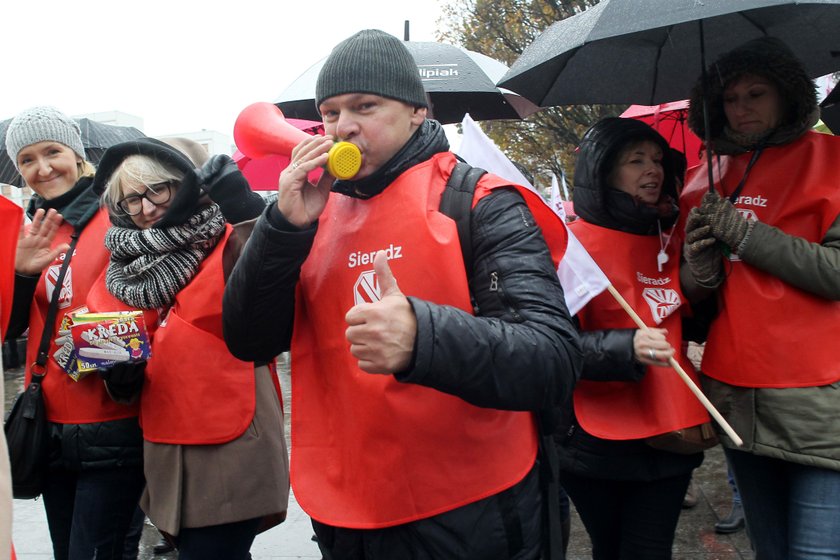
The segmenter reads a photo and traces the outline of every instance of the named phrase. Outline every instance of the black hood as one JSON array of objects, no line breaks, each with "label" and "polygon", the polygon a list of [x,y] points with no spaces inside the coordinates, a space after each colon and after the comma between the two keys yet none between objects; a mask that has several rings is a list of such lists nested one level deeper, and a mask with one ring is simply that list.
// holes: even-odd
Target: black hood
[{"label": "black hood", "polygon": [[[107,149],[100,162],[95,177],[93,188],[100,196],[104,193],[112,175],[126,158],[133,155],[142,155],[156,160],[167,167],[176,169],[184,173],[184,178],[164,216],[153,227],[158,228],[179,225],[195,212],[202,193],[196,181],[195,166],[189,158],[174,147],[153,138],[141,138],[117,144]],[[113,223],[121,222],[115,214],[110,207]],[[130,221],[117,224],[131,227]]]},{"label": "black hood", "polygon": [[[574,175],[574,203],[575,213],[586,221],[599,226],[635,234],[652,234],[658,232],[658,225],[664,228],[673,224],[677,217],[676,162],[671,149],[663,137],[648,125],[635,119],[617,118],[606,118],[593,125],[585,134],[580,145]],[[630,144],[648,140],[661,147],[663,155],[664,182],[659,207],[638,204],[632,196],[614,188],[609,183],[609,172],[614,166],[621,149]]]}]

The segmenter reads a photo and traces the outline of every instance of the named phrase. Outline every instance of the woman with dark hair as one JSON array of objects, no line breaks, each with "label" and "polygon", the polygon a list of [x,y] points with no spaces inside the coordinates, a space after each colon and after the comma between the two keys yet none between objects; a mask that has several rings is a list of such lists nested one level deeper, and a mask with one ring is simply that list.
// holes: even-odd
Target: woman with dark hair
[{"label": "woman with dark hair", "polygon": [[147,483],[140,504],[154,525],[176,543],[181,560],[217,558],[246,560],[256,533],[284,519],[288,500],[288,459],[278,381],[273,363],[242,362],[231,355],[222,338],[221,307],[225,281],[241,246],[229,222],[241,223],[258,216],[265,206],[260,196],[253,192],[229,156],[214,155],[199,169],[182,152],[160,141],[144,139],[114,146],[104,154],[94,187],[101,191],[113,225],[105,235],[105,245],[111,252],[110,263],[97,288],[104,307],[115,300],[120,308],[154,311],[163,319],[151,335],[151,359],[130,364],[105,376],[107,387],[115,399],[131,401],[139,396],[144,445],[144,470]]},{"label": "woman with dark hair", "polygon": [[703,453],[697,448],[676,452],[661,442],[674,432],[709,422],[706,411],[667,363],[673,356],[689,373],[694,370],[681,348],[681,310],[684,301],[679,284],[680,247],[673,234],[678,215],[676,177],[678,163],[664,138],[647,125],[634,119],[607,118],[590,127],[581,142],[574,178],[574,203],[579,218],[569,226],[621,294],[650,328],[638,329],[613,296],[605,292],[595,298],[578,313],[584,357],[583,375],[573,394],[573,417],[558,437],[562,484],[570,496],[589,534],[595,559],[669,559],[685,492],[693,470],[703,461]]},{"label": "woman with dark hair", "polygon": [[680,203],[687,209],[684,284],[691,299],[716,304],[719,311],[711,324],[702,363],[704,390],[745,443],[738,448],[724,434],[721,438],[741,496],[748,529],[758,558],[840,558],[840,396],[840,365],[832,343],[840,325],[840,194],[837,165],[840,160],[840,139],[811,131],[819,116],[814,84],[786,44],[774,38],[760,38],[725,54],[708,68],[709,82],[695,86],[690,105],[689,125],[702,139],[706,133],[701,102],[705,88],[715,175],[711,193],[704,164],[691,172]]}]

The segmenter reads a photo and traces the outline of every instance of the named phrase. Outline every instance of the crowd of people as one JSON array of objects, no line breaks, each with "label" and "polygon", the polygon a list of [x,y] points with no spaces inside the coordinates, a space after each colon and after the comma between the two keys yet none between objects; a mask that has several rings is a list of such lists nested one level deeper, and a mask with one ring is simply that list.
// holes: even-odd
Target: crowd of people
[{"label": "crowd of people", "polygon": [[[557,272],[568,238],[566,226],[532,191],[492,174],[470,173],[455,186],[458,164],[439,122],[428,118],[429,103],[413,59],[401,41],[379,30],[364,30],[337,44],[319,72],[315,100],[326,130],[295,146],[273,199],[255,195],[230,156],[208,154],[186,141],[133,140],[109,148],[96,168],[87,161],[77,123],[53,107],[35,107],[14,117],[5,136],[7,153],[34,194],[17,250],[8,339],[29,330],[26,377],[43,376],[50,449],[43,501],[56,560],[120,559],[141,510],[185,559],[247,560],[255,535],[284,521],[291,487],[311,521],[323,559],[560,559],[565,553],[561,496],[568,493],[592,542],[593,559],[668,559],[693,471],[719,437],[732,472],[756,559],[840,558],[840,426],[834,425],[839,375],[830,347],[831,325],[840,320],[840,197],[834,176],[840,140],[811,130],[818,117],[814,85],[782,41],[766,38],[750,42],[713,62],[691,98],[689,123],[713,157],[686,173],[684,159],[654,129],[636,119],[608,118],[592,124],[580,143],[574,176],[575,221],[567,226],[613,283],[572,317]],[[54,357],[62,345],[61,324],[78,312],[131,311],[144,319],[151,349],[149,358],[121,361],[81,378],[70,376]],[[353,142],[363,153],[362,167],[352,179],[337,180],[325,172],[317,184],[308,182],[312,171],[326,166],[334,140]],[[276,358],[288,350],[292,362],[291,449],[287,449]],[[708,411],[673,369],[685,369],[744,442],[714,431]],[[699,372],[685,354],[688,338],[706,344]],[[456,188],[465,202],[460,214],[442,204]],[[634,308],[644,328],[620,304]]]}]

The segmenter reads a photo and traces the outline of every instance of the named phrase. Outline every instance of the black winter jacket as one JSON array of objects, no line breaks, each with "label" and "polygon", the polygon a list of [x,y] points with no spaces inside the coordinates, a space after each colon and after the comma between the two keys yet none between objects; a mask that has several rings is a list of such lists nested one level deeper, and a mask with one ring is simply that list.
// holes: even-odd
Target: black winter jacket
[{"label": "black winter jacket", "polygon": [[[590,129],[584,137],[575,170],[575,211],[587,222],[603,227],[636,235],[654,235],[673,224],[677,216],[676,205],[663,218],[657,209],[636,204],[630,195],[612,188],[608,180],[621,146],[640,140],[649,140],[659,145],[663,152],[663,168],[666,174],[662,192],[674,202],[677,198],[673,161],[666,141],[644,123],[627,119],[604,119]],[[681,455],[653,449],[640,440],[615,441],[598,438],[586,432],[577,423],[574,413],[570,408],[557,437],[561,470],[593,478],[621,480],[654,480],[689,472],[702,462],[703,454]],[[612,329],[581,332],[584,355],[582,378],[592,381],[640,381],[645,373],[645,366],[635,359],[633,340],[636,329]]]},{"label": "black winter jacket", "polygon": [[[576,328],[569,316],[548,249],[523,199],[513,190],[502,189],[484,197],[472,211],[471,228],[474,267],[470,282],[477,318],[452,307],[408,297],[418,321],[413,366],[395,375],[398,380],[423,385],[457,396],[477,406],[516,410],[539,410],[553,407],[570,397],[582,359]],[[286,222],[273,204],[258,221],[226,287],[223,309],[225,338],[231,352],[239,359],[250,361],[268,360],[290,348],[296,283],[315,236],[317,225],[301,231]]]}]

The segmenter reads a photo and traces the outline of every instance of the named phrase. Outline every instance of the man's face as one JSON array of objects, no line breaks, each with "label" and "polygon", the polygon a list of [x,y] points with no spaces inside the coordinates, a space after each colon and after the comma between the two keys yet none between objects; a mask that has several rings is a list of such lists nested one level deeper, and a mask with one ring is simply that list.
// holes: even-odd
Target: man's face
[{"label": "man's face", "polygon": [[368,93],[350,93],[331,97],[323,101],[319,107],[323,120],[326,134],[331,135],[339,141],[349,141],[360,149],[362,156],[362,166],[359,172],[353,179],[357,180],[371,175],[386,163],[401,149],[424,120],[427,112],[425,108],[416,108],[403,102]]}]

